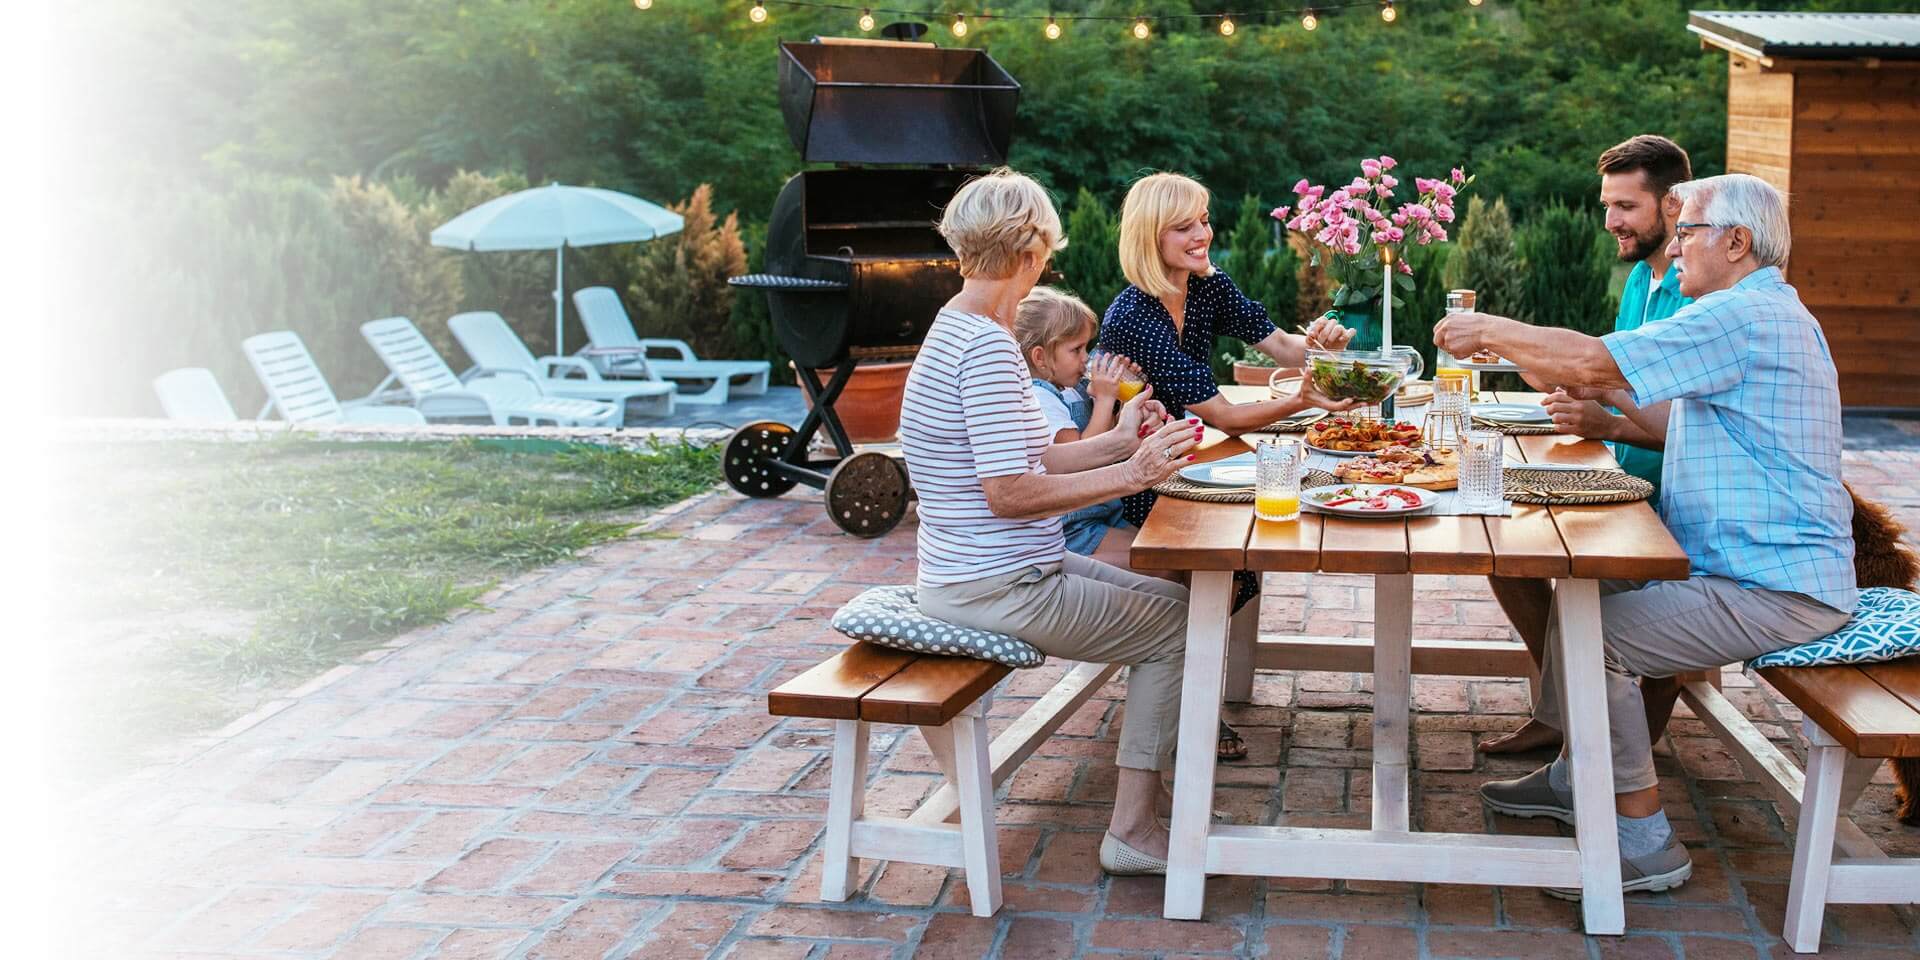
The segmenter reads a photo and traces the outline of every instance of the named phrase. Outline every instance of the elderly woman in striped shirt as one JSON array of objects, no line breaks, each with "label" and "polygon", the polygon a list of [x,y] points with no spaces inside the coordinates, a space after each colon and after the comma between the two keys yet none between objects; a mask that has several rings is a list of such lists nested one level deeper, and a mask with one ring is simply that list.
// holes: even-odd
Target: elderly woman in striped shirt
[{"label": "elderly woman in striped shirt", "polygon": [[1115,429],[1081,441],[1058,444],[1033,392],[1027,367],[1012,332],[1017,308],[1066,241],[1058,215],[1040,185],[1005,167],[962,186],[944,212],[939,229],[958,256],[964,286],[936,317],[908,377],[902,406],[901,441],[918,497],[918,605],[926,615],[948,622],[1017,635],[1047,654],[1082,661],[1130,664],[1124,723],[1115,760],[1120,768],[1113,813],[1099,856],[1104,869],[1118,873],[1164,873],[1167,833],[1157,815],[1170,801],[1162,781],[1176,740],[1187,607],[1186,588],[1067,552],[1060,517],[1075,510],[1148,488],[1187,462],[1201,432],[1195,421],[1170,421],[1148,390],[1122,407]]}]

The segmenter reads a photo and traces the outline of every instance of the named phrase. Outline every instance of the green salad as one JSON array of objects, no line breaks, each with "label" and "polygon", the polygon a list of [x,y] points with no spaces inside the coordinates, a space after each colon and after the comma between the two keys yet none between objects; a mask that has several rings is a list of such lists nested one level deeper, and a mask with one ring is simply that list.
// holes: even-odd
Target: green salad
[{"label": "green salad", "polygon": [[1333,359],[1313,358],[1310,363],[1313,382],[1317,390],[1327,397],[1337,400],[1352,399],[1367,403],[1377,403],[1383,400],[1397,388],[1402,374],[1391,369],[1370,366],[1360,361],[1345,363]]}]

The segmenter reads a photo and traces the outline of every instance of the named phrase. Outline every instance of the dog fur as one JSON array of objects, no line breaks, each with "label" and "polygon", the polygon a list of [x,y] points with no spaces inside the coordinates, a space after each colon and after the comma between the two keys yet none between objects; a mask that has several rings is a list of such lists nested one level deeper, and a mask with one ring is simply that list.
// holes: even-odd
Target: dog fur
[{"label": "dog fur", "polygon": [[[1913,589],[1920,578],[1920,558],[1903,539],[1906,529],[1886,507],[1861,497],[1849,487],[1854,509],[1852,526],[1855,549],[1856,580],[1860,588],[1880,586]],[[1920,758],[1890,759],[1896,785],[1896,815],[1902,823],[1920,827]]]}]

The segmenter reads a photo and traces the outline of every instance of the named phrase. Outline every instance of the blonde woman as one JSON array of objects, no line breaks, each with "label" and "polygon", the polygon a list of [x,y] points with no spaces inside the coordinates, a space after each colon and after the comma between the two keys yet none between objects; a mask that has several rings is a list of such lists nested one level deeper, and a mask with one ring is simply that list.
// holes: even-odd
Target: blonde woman
[{"label": "blonde woman", "polygon": [[917,604],[928,617],[1019,636],[1047,654],[1074,660],[1130,664],[1126,708],[1116,761],[1120,768],[1111,822],[1099,853],[1103,868],[1116,873],[1164,873],[1167,835],[1156,814],[1170,799],[1161,780],[1176,741],[1187,605],[1186,588],[1070,553],[1064,548],[1062,515],[1153,486],[1189,460],[1200,431],[1195,422],[1168,419],[1148,390],[1121,407],[1113,429],[1075,442],[1056,443],[1012,331],[1018,307],[1066,240],[1057,214],[1043,189],[1029,178],[1004,168],[964,184],[948,205],[938,228],[958,257],[963,289],[939,312],[907,376],[899,437],[919,496]]}]

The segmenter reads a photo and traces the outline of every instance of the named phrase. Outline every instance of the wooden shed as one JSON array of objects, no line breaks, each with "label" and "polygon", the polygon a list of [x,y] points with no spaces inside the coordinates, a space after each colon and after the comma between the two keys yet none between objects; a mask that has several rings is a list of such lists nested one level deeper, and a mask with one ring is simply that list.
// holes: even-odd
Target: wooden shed
[{"label": "wooden shed", "polygon": [[1794,244],[1786,275],[1823,326],[1833,352],[1845,405],[1920,408],[1920,14],[1693,12],[1687,29],[1729,54],[1727,170],[1764,177],[1788,196]]}]

